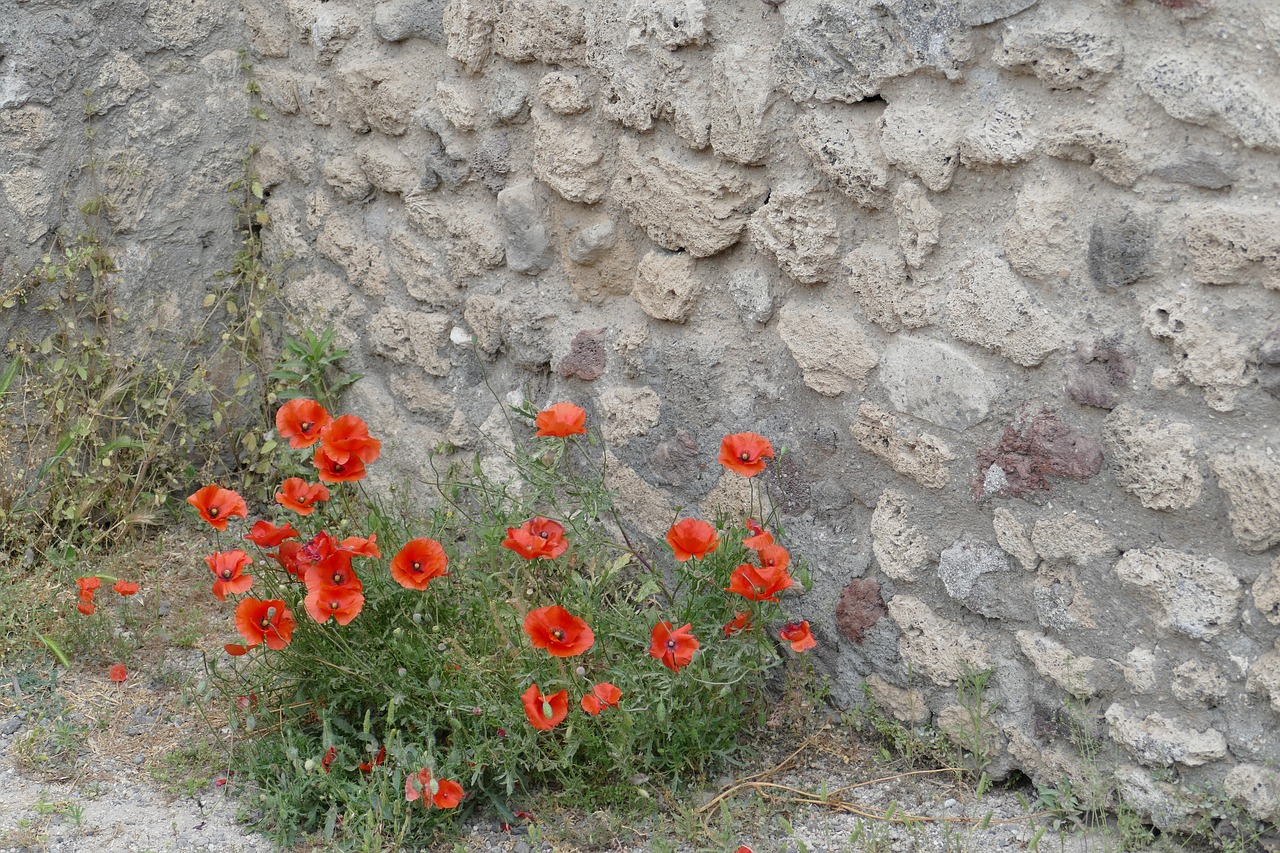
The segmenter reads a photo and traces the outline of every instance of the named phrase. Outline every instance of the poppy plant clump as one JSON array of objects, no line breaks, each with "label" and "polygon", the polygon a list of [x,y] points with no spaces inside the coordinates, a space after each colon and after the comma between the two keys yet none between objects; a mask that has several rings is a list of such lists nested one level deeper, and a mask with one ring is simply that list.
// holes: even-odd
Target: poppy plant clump
[{"label": "poppy plant clump", "polygon": [[[431,489],[416,490],[394,508],[369,496],[363,481],[384,448],[361,417],[329,411],[315,401],[296,398],[277,411],[278,452],[291,456],[284,477],[266,497],[273,517],[249,518],[248,505],[231,490],[205,485],[190,498],[191,505],[220,533],[236,515],[247,520],[234,534],[240,551],[218,537],[205,561],[213,577],[213,594],[233,607],[234,632],[219,657],[231,697],[253,692],[299,743],[297,767],[323,773],[327,794],[299,785],[324,799],[295,813],[339,813],[357,792],[404,781],[403,815],[435,821],[468,800],[467,791],[499,791],[511,778],[602,785],[641,774],[700,772],[741,744],[740,729],[755,713],[768,670],[782,662],[785,645],[802,652],[816,644],[807,623],[789,621],[782,603],[804,578],[803,566],[776,540],[762,478],[749,483],[752,516],[653,520],[625,514],[609,475],[617,466],[589,427],[585,410],[571,402],[511,408],[533,423],[513,447],[499,447],[510,467],[496,478],[480,455],[468,466],[451,457]],[[754,433],[738,433],[723,440],[719,460],[731,471],[751,479],[775,456],[771,443]],[[94,585],[85,579],[80,602],[92,608]],[[241,710],[261,720],[263,709]]]}]

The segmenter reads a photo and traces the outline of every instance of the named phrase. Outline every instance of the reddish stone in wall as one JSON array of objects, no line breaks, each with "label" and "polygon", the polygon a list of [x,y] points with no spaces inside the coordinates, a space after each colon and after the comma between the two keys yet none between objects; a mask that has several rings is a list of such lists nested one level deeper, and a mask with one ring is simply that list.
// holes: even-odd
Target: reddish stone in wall
[{"label": "reddish stone in wall", "polygon": [[559,375],[566,379],[575,377],[587,381],[595,380],[604,374],[607,359],[604,343],[605,330],[601,328],[580,331],[571,342],[570,352],[563,358],[558,368]]},{"label": "reddish stone in wall", "polygon": [[[1064,477],[1085,481],[1100,472],[1103,460],[1101,448],[1097,440],[1073,430],[1048,408],[1042,408],[1037,414],[1029,416],[1025,410],[1005,429],[998,443],[993,447],[979,449],[977,453],[978,470],[972,485],[974,497],[978,501],[1001,495],[1023,497],[1050,490],[1049,476]],[[992,472],[993,466],[1003,473],[1002,481],[993,484]]]},{"label": "reddish stone in wall", "polygon": [[840,634],[850,641],[859,644],[863,642],[866,634],[886,613],[886,608],[880,594],[880,585],[876,580],[867,578],[853,579],[843,591],[835,612],[836,627]]}]

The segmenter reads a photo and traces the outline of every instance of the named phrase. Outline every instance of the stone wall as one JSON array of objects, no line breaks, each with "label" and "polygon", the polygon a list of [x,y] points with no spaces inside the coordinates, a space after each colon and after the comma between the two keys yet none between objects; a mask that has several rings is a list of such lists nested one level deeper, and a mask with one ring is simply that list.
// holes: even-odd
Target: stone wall
[{"label": "stone wall", "polygon": [[[901,720],[953,727],[965,671],[992,669],[986,692],[996,775],[1017,767],[1045,784],[1106,773],[1125,800],[1165,828],[1187,825],[1200,793],[1225,791],[1257,818],[1280,819],[1280,363],[1280,9],[1263,0],[369,0],[243,0],[246,40],[269,115],[258,167],[269,193],[271,255],[290,271],[286,300],[304,325],[336,325],[363,379],[348,402],[387,438],[386,483],[423,478],[425,450],[444,444],[485,453],[503,401],[580,402],[609,441],[629,516],[658,536],[678,505],[706,513],[741,496],[741,482],[713,462],[721,435],[750,428],[788,449],[769,474],[790,545],[812,571],[812,589],[787,605],[811,620],[840,702],[863,703],[863,689]],[[190,78],[143,63],[151,87],[138,127],[170,114],[151,92]],[[157,55],[193,71],[192,43]]]},{"label": "stone wall", "polygon": [[235,212],[229,202],[228,185],[241,173],[252,135],[240,51],[245,39],[243,19],[236,0],[94,0],[90,2],[0,0],[0,296],[0,342],[25,337],[38,341],[53,326],[37,305],[68,306],[71,294],[56,287],[25,288],[21,305],[14,284],[24,273],[92,230],[82,210],[100,211],[95,228],[120,269],[111,279],[110,302],[132,321],[136,346],[152,346],[157,331],[162,338],[190,340],[179,331],[200,324],[202,298],[214,285],[214,272],[229,268],[237,243]]}]

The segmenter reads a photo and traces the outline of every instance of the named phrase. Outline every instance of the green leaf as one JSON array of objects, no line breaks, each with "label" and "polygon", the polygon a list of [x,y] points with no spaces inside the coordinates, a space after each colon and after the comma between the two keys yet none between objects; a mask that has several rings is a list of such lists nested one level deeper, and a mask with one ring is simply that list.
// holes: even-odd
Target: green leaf
[{"label": "green leaf", "polygon": [[257,199],[262,200],[264,196],[264,189],[261,183],[255,180],[251,184],[251,192]]}]

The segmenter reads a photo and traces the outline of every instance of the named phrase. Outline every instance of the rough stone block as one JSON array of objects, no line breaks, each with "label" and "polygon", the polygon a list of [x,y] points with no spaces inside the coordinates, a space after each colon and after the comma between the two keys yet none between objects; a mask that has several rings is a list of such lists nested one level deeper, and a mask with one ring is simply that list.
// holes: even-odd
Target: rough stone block
[{"label": "rough stone block", "polygon": [[576,378],[586,381],[593,381],[604,374],[607,364],[607,351],[604,344],[605,336],[605,328],[580,330],[571,342],[569,353],[564,356],[557,367],[557,372],[562,379]]},{"label": "rough stone block", "polygon": [[594,266],[616,245],[617,239],[616,223],[610,218],[584,228],[575,235],[568,252],[571,261],[582,266]]},{"label": "rough stone block", "polygon": [[1272,455],[1251,449],[1238,449],[1230,452],[1210,455],[1209,462],[1218,479],[1219,488],[1226,494],[1231,504],[1230,517],[1233,535],[1240,547],[1250,553],[1262,552],[1280,542],[1280,464]]},{"label": "rough stone block", "polygon": [[1272,649],[1272,650],[1261,656],[1250,665],[1246,680],[1246,689],[1251,692],[1263,694],[1269,699],[1271,709],[1280,715],[1280,641]]},{"label": "rough stone block", "polygon": [[1271,564],[1269,569],[1256,579],[1251,588],[1251,593],[1254,605],[1267,621],[1274,625],[1280,625],[1280,555]]},{"label": "rough stone block", "polygon": [[734,271],[728,276],[726,284],[729,294],[744,320],[759,324],[767,324],[774,314],[774,300],[769,277],[761,271],[752,269]]},{"label": "rough stone block", "polygon": [[1130,285],[1140,280],[1150,271],[1152,246],[1157,225],[1155,219],[1126,206],[1102,215],[1095,220],[1090,230],[1087,259],[1087,267],[1095,283],[1109,287],[1118,287]]},{"label": "rough stone block", "polygon": [[927,538],[911,521],[910,517],[914,510],[905,495],[887,489],[880,497],[873,512],[870,527],[873,554],[880,569],[886,576],[899,580],[912,582],[917,579],[919,570],[928,562],[929,552]]},{"label": "rough stone block", "polygon": [[378,298],[386,296],[390,274],[385,256],[379,245],[368,240],[364,231],[357,223],[342,216],[332,216],[316,239],[316,248],[320,255],[338,265],[344,270],[348,282],[369,296]]},{"label": "rough stone block", "polygon": [[369,195],[372,190],[372,186],[361,165],[358,154],[332,156],[323,163],[322,172],[325,181],[334,191],[339,198],[348,201],[360,201]]},{"label": "rough stone block", "polygon": [[1033,6],[1038,0],[961,0],[958,4],[958,13],[962,23],[971,27],[985,25],[1017,14]]},{"label": "rough stone block", "polygon": [[653,249],[641,258],[631,295],[645,312],[656,319],[677,323],[685,323],[692,314],[704,289],[702,280],[696,273],[696,263],[694,257],[686,252],[671,253]]},{"label": "rough stone block", "polygon": [[899,688],[891,684],[878,674],[874,673],[866,678],[867,687],[877,707],[895,719],[913,726],[920,726],[928,723],[932,715],[923,692],[919,690]]},{"label": "rough stone block", "polygon": [[1157,713],[1143,716],[1116,703],[1107,708],[1105,716],[1112,737],[1130,750],[1140,762],[1168,767],[1177,764],[1190,767],[1198,766],[1224,758],[1227,754],[1227,743],[1222,733],[1210,727],[1200,731],[1184,724],[1180,720],[1167,718]]},{"label": "rough stone block", "polygon": [[1228,684],[1214,663],[1205,663],[1195,660],[1188,660],[1174,668],[1172,673],[1171,690],[1175,697],[1185,704],[1199,708],[1215,707],[1227,696]]},{"label": "rough stone block", "polygon": [[310,33],[310,38],[316,63],[322,67],[331,65],[341,51],[361,30],[361,20],[350,8],[322,6],[315,10]]},{"label": "rough stone block", "polygon": [[571,65],[580,63],[584,59],[586,38],[585,3],[580,0],[505,0],[499,6],[493,30],[493,51],[499,55],[515,62],[539,61],[551,65]]},{"label": "rough stone block", "polygon": [[450,331],[453,325],[452,319],[445,314],[401,310],[388,306],[374,315],[367,326],[367,333],[374,352],[389,359],[394,363],[415,365],[431,376],[445,376],[451,367],[448,353]]},{"label": "rough stone block", "polygon": [[931,192],[943,192],[949,188],[960,161],[959,150],[963,133],[950,109],[945,111],[927,98],[906,96],[894,99],[885,110],[880,119],[882,148],[889,162],[917,177]]},{"label": "rough stone block", "polygon": [[488,76],[482,107],[492,121],[502,124],[519,125],[528,121],[530,114],[530,97],[528,89],[524,81],[519,75],[499,70]]},{"label": "rough stone block", "polygon": [[856,441],[863,450],[881,459],[900,474],[927,488],[941,488],[947,484],[950,474],[947,463],[955,459],[954,453],[940,439],[927,433],[911,434],[899,430],[897,418],[867,401],[860,405],[857,418],[851,428]]},{"label": "rough stone block", "polygon": [[988,669],[991,665],[991,658],[986,643],[970,635],[963,626],[940,617],[921,600],[912,596],[898,595],[888,601],[887,607],[890,617],[900,630],[899,648],[902,659],[911,665],[914,672],[924,675],[937,685],[948,686],[956,684],[967,671]]},{"label": "rough stone block", "polygon": [[863,644],[867,634],[876,626],[887,612],[881,595],[880,584],[872,578],[855,578],[848,583],[844,589],[835,610],[835,622],[837,630],[842,637],[856,644]]},{"label": "rough stone block", "polygon": [[283,4],[277,0],[247,0],[242,5],[246,23],[249,33],[251,50],[255,56],[266,58],[288,57],[292,36],[292,30]]},{"label": "rough stone block", "polygon": [[436,82],[434,103],[439,112],[453,127],[465,132],[475,130],[481,118],[481,107],[478,93],[465,79],[456,81],[440,81]]},{"label": "rough stone block", "polygon": [[975,499],[982,500],[1001,495],[1028,498],[1050,490],[1049,477],[1067,477],[1081,481],[1088,480],[1101,470],[1103,459],[1101,448],[1097,441],[1074,430],[1055,413],[1045,407],[1035,413],[1028,407],[1023,407],[1006,427],[995,446],[977,450],[978,473],[972,485]]},{"label": "rough stone block", "polygon": [[[770,136],[767,118],[775,84],[767,65],[760,64],[757,48],[744,44],[728,44],[719,48],[713,57],[710,88],[708,141],[717,155],[733,162],[752,164],[760,162],[769,151]],[[681,0],[700,4],[702,0]]]},{"label": "rough stone block", "polygon": [[493,48],[494,25],[497,17],[497,0],[450,0],[443,13],[442,22],[448,56],[459,63],[469,73],[477,73],[487,61]]},{"label": "rough stone block", "polygon": [[1161,611],[1156,616],[1157,624],[1165,629],[1179,632],[1194,639],[1212,638],[1235,622],[1241,595],[1239,581],[1226,564],[1212,557],[1200,557],[1164,548],[1126,551],[1115,566],[1116,575],[1123,581],[1145,590],[1154,598]]},{"label": "rough stone block", "polygon": [[878,361],[873,339],[866,328],[851,317],[838,314],[824,308],[808,308],[789,302],[780,309],[779,333],[792,355],[800,366],[807,386],[825,396],[837,396],[859,387]]},{"label": "rough stone block", "polygon": [[1073,401],[1079,404],[1112,410],[1119,402],[1121,393],[1128,391],[1134,370],[1135,356],[1119,336],[1105,336],[1091,341],[1082,341],[1077,344],[1074,357],[1064,368],[1066,394]]},{"label": "rough stone block", "polygon": [[89,101],[93,108],[93,115],[104,115],[113,108],[125,104],[136,94],[151,86],[152,82],[141,66],[131,57],[121,52],[116,52],[101,65],[92,86],[92,96]]},{"label": "rough stone block", "polygon": [[534,174],[567,201],[594,204],[604,197],[609,185],[609,175],[604,151],[592,126],[584,123],[573,123],[550,115],[541,115],[539,111],[534,113]]},{"label": "rough stone block", "polygon": [[1160,299],[1149,305],[1143,315],[1143,323],[1152,337],[1169,342],[1173,351],[1171,371],[1176,380],[1184,380],[1203,389],[1205,402],[1216,411],[1233,411],[1238,390],[1250,383],[1252,372],[1249,368],[1251,353],[1237,335],[1207,320],[1199,306],[1183,298]]},{"label": "rough stone block", "polygon": [[659,424],[661,407],[659,395],[652,389],[646,386],[640,387],[621,386],[608,389],[599,396],[598,403],[603,416],[601,426],[605,440],[613,446],[624,446],[632,440],[649,434]]},{"label": "rough stone block", "polygon": [[965,131],[960,143],[960,158],[963,165],[972,167],[976,165],[1007,166],[1014,165],[1030,158],[1039,144],[1039,137],[1033,127],[1031,114],[1015,104],[1002,104],[992,108]]},{"label": "rough stone block", "polygon": [[1005,507],[997,507],[993,513],[993,528],[1000,548],[1017,559],[1022,567],[1029,571],[1034,571],[1040,562],[1040,556],[1031,542],[1025,526]]},{"label": "rough stone block", "polygon": [[810,157],[815,166],[834,186],[862,207],[873,210],[886,206],[889,200],[890,166],[881,147],[878,130],[872,122],[855,114],[817,110],[802,117],[797,124],[799,145]]},{"label": "rough stone block", "polygon": [[1221,153],[1198,150],[1178,151],[1170,158],[1159,164],[1152,170],[1153,174],[1165,180],[1200,188],[1216,190],[1230,187],[1238,178],[1240,166],[1238,161]]},{"label": "rough stone block", "polygon": [[885,388],[890,402],[896,410],[953,430],[962,431],[984,420],[1002,387],[995,378],[955,347],[931,340],[898,335],[893,338],[881,358],[878,381]]},{"label": "rough stone block", "polygon": [[505,256],[508,267],[516,272],[536,276],[550,266],[554,258],[542,219],[543,206],[534,188],[532,181],[526,181],[498,192],[497,201],[506,236]]},{"label": "rough stone block", "polygon": [[942,218],[937,209],[931,204],[925,191],[916,182],[904,181],[900,185],[894,199],[893,209],[898,221],[899,242],[907,265],[913,268],[920,268],[938,242]]},{"label": "rough stone block", "polygon": [[1132,186],[1145,170],[1145,149],[1131,144],[1131,140],[1140,139],[1140,130],[1118,120],[1093,116],[1066,119],[1044,132],[1045,151],[1051,156],[1088,165],[1101,176],[1122,187]]},{"label": "rough stone block", "polygon": [[633,224],[643,229],[654,242],[672,251],[685,250],[694,257],[706,257],[727,249],[738,241],[747,226],[749,216],[763,202],[767,189],[748,177],[745,171],[705,158],[696,158],[655,148],[642,152],[634,140],[625,137],[619,144],[618,173],[612,185],[613,196]]},{"label": "rough stone block", "polygon": [[422,168],[388,141],[373,139],[359,148],[359,158],[362,170],[369,181],[373,186],[385,192],[398,195],[405,195],[420,187],[423,179]]},{"label": "rough stone block", "polygon": [[1043,518],[1035,522],[1031,535],[1031,543],[1041,558],[1057,565],[1068,563],[1085,567],[1098,558],[1111,556],[1118,551],[1115,541],[1103,530],[1096,525],[1082,520],[1074,514],[1066,514],[1055,518]]},{"label": "rough stone block", "polygon": [[539,81],[537,89],[537,99],[554,113],[565,116],[576,115],[583,113],[590,109],[590,101],[582,85],[581,78],[576,74],[563,71],[555,71],[547,74]]},{"label": "rough stone block", "polygon": [[1085,629],[1094,629],[1098,627],[1092,615],[1094,606],[1081,584],[1078,571],[1070,568],[1040,565],[1032,592],[1034,611],[1038,622],[1044,628],[1068,634]]},{"label": "rough stone block", "polygon": [[826,282],[834,273],[838,266],[840,239],[836,221],[820,194],[811,187],[802,185],[775,186],[767,203],[752,215],[749,227],[752,242],[757,248],[774,256],[783,272],[800,283],[813,284]]},{"label": "rough stone block", "polygon": [[424,240],[406,228],[398,228],[391,233],[391,266],[403,283],[408,294],[416,300],[438,308],[450,308],[457,305],[463,298],[464,291],[452,277],[443,247],[433,241]]},{"label": "rough stone block", "polygon": [[468,160],[472,177],[477,180],[491,193],[495,195],[505,189],[509,175],[512,169],[510,143],[507,132],[497,131],[484,134],[476,145],[471,149]]},{"label": "rough stone block", "polygon": [[1120,407],[1108,416],[1103,438],[1106,455],[1112,466],[1117,483],[1151,509],[1164,510],[1184,509],[1195,504],[1201,495],[1203,480],[1196,458],[1198,453],[1192,427],[1183,423],[1166,423],[1154,418],[1147,418],[1134,408]]},{"label": "rough stone block", "polygon": [[218,25],[222,23],[224,11],[221,4],[212,0],[149,0],[143,22],[160,46],[187,55],[198,45],[206,41]]},{"label": "rough stone block", "polygon": [[1239,139],[1248,146],[1280,153],[1280,110],[1273,96],[1276,85],[1273,68],[1269,73],[1245,72],[1232,68],[1218,57],[1163,51],[1141,71],[1139,86],[1171,115],[1184,121],[1209,127]]},{"label": "rough stone block", "polygon": [[1012,567],[1007,554],[996,546],[974,538],[967,533],[941,552],[937,572],[948,595],[970,610],[988,618],[1002,618],[1025,613],[1030,600],[1028,592],[1024,587],[1025,577],[1012,574]]},{"label": "rough stone block", "polygon": [[359,66],[347,66],[337,73],[343,95],[338,103],[338,112],[345,124],[354,132],[363,133],[373,130],[392,136],[401,136],[409,129],[411,113],[421,104],[422,94],[419,90],[419,84],[394,63],[381,63]]},{"label": "rough stone block", "polygon": [[1187,218],[1185,232],[1186,245],[1192,260],[1193,275],[1196,281],[1206,284],[1258,284],[1280,291],[1280,215],[1273,210],[1217,206],[1197,208]]},{"label": "rough stone block", "polygon": [[1000,45],[993,54],[994,63],[1003,68],[1025,69],[1047,84],[1052,90],[1077,88],[1092,92],[1100,88],[1120,66],[1123,59],[1123,48],[1117,39],[1100,32],[1091,32],[1081,26],[1070,26],[1067,21],[1058,21],[1049,25],[1028,22],[1008,25],[1001,35]]},{"label": "rough stone block", "polygon": [[1029,181],[1020,188],[1015,204],[1015,211],[1004,230],[1004,246],[1009,263],[1018,272],[1041,281],[1060,281],[1063,275],[1083,265],[1084,257],[1081,250],[1087,239],[1076,185],[1060,177],[1054,176],[1045,182]]},{"label": "rough stone block", "polygon": [[844,257],[843,266],[849,272],[848,284],[868,318],[890,333],[905,328],[919,328],[930,324],[933,320],[934,308],[929,290],[909,277],[901,252],[895,248],[865,244]]},{"label": "rough stone block", "polygon": [[1280,820],[1280,774],[1275,769],[1256,764],[1243,763],[1235,766],[1227,774],[1224,780],[1224,792],[1230,797],[1242,803],[1251,817],[1260,820],[1274,823]]},{"label": "rough stone block", "polygon": [[1041,633],[1023,630],[1016,632],[1015,637],[1023,653],[1040,674],[1077,699],[1086,699],[1097,694],[1099,687],[1098,661],[1092,657],[1077,654],[1061,643]]},{"label": "rough stone block", "polygon": [[626,49],[630,51],[655,45],[669,52],[686,46],[704,44],[709,35],[708,22],[708,9],[704,0],[635,0],[627,15],[627,32]]},{"label": "rough stone block", "polygon": [[958,283],[949,293],[946,300],[946,327],[956,338],[999,353],[1017,364],[1027,367],[1038,365],[1051,353],[1062,346],[1061,324],[1036,302],[1005,263],[993,255],[977,253],[971,256],[960,274]]},{"label": "rough stone block", "polygon": [[774,64],[787,93],[798,102],[813,100],[853,103],[879,93],[881,86],[890,79],[906,76],[922,68],[931,68],[953,76],[970,51],[953,5],[887,3],[875,5],[852,4],[823,0],[815,9],[792,19],[774,57]]},{"label": "rough stone block", "polygon": [[449,0],[390,0],[375,7],[373,18],[373,27],[377,37],[384,41],[393,43],[412,38],[422,38],[436,45],[444,45],[446,41],[443,20],[444,10]]},{"label": "rough stone block", "polygon": [[1136,693],[1143,694],[1148,694],[1156,691],[1160,684],[1158,677],[1158,662],[1154,651],[1148,648],[1134,648],[1125,656],[1122,671],[1124,678]]},{"label": "rough stone block", "polygon": [[502,344],[503,331],[506,324],[507,305],[496,297],[483,294],[470,296],[466,301],[463,312],[464,319],[469,326],[475,339],[476,346],[483,352],[489,355],[496,353]]},{"label": "rough stone block", "polygon": [[437,194],[418,190],[403,198],[409,222],[433,240],[445,240],[450,270],[455,277],[473,278],[502,265],[505,259],[506,234],[497,227],[502,215],[496,209],[462,208]]}]

